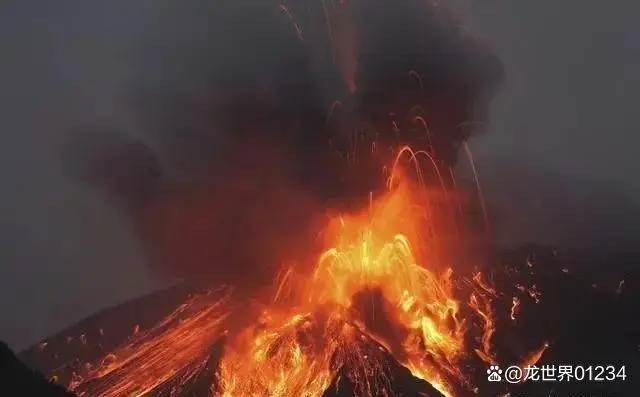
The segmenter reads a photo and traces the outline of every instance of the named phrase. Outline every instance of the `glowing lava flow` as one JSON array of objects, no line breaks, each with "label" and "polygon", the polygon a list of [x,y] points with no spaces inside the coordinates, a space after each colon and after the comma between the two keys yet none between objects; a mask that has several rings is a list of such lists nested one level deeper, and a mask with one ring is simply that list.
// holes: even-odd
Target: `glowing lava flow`
[{"label": "glowing lava flow", "polygon": [[[391,385],[393,381],[386,356],[393,358],[446,395],[454,395],[454,386],[469,383],[461,370],[461,361],[473,348],[466,343],[467,324],[461,317],[461,303],[456,299],[452,270],[441,266],[432,255],[433,239],[420,234],[433,219],[424,200],[429,197],[423,185],[409,182],[409,178],[400,178],[399,167],[394,166],[389,191],[361,214],[335,217],[323,233],[328,247],[312,269],[293,267],[286,269],[275,287],[275,298],[264,305],[260,319],[239,333],[229,335],[218,370],[217,384],[212,387],[216,394],[228,397],[263,396],[320,397],[338,376],[346,376],[358,396],[392,395]],[[149,333],[136,336],[134,342],[115,353],[115,362],[90,372],[83,383],[86,390],[93,381],[100,385],[91,392],[100,396],[141,396],[180,371],[186,379],[202,367],[211,344],[221,335],[230,304],[226,297],[222,299],[199,298],[207,304],[187,305],[190,311],[175,322],[175,314]],[[478,352],[488,359],[493,328],[489,303],[485,298],[491,290],[477,273],[471,282],[475,285],[470,305],[484,320],[484,332]],[[409,155],[411,162],[418,162],[415,153],[405,149],[398,156]]]},{"label": "glowing lava flow", "polygon": [[[459,360],[464,353],[465,324],[460,318],[458,301],[454,297],[452,271],[444,268],[439,274],[434,268],[429,269],[418,262],[410,241],[425,241],[419,232],[429,220],[422,198],[404,178],[362,214],[334,219],[324,233],[330,248],[321,256],[312,272],[297,273],[294,268],[289,269],[277,289],[276,302],[294,308],[275,313],[267,308],[263,320],[234,341],[222,361],[220,391],[225,396],[321,396],[341,367],[348,368],[347,376],[361,396],[385,395],[392,380],[385,377],[384,359],[363,352],[363,341],[370,339],[410,369],[417,376],[426,380],[444,394],[451,394],[451,382],[465,383],[465,378],[459,369]],[[400,155],[409,153],[413,161],[417,161],[414,152],[403,150]],[[488,344],[491,330],[482,340]],[[422,260],[430,260],[428,254]]]},{"label": "glowing lava flow", "polygon": [[[383,363],[361,351],[362,338],[372,338],[432,384],[446,392],[446,379],[463,376],[456,367],[456,360],[463,351],[464,327],[458,316],[458,304],[453,295],[450,269],[438,275],[417,263],[407,235],[396,231],[410,232],[415,225],[405,216],[411,209],[407,186],[399,186],[376,204],[367,213],[350,218],[342,217],[329,227],[328,235],[337,238],[337,244],[322,255],[312,273],[297,275],[292,271],[279,289],[278,300],[290,300],[296,309],[279,316],[266,315],[263,322],[238,339],[221,363],[221,389],[224,396],[320,396],[343,365],[353,370],[351,381],[357,385],[369,381],[358,377],[357,372],[383,374]],[[364,313],[358,302],[361,295],[366,302],[375,293],[379,298],[379,305],[370,307],[371,313]],[[362,392],[373,389],[374,394],[391,381],[378,376],[376,385],[367,384]],[[376,316],[383,322],[392,324],[393,330],[376,330]],[[282,290],[295,291],[292,296],[282,297]]]},{"label": "glowing lava flow", "polygon": [[229,290],[210,292],[192,297],[157,325],[148,331],[139,333],[132,340],[108,355],[98,363],[86,366],[86,373],[77,377],[70,386],[79,396],[117,397],[126,396],[143,396],[171,378],[181,373],[184,381],[190,380],[205,364],[210,348],[223,332],[223,322],[227,317],[231,308]]}]

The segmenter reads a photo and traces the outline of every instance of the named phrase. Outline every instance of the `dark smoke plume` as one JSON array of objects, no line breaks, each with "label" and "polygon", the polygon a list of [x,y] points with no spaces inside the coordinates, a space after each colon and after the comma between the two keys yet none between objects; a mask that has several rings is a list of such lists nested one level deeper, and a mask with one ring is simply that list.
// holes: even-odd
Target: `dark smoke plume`
[{"label": "dark smoke plume", "polygon": [[[147,65],[133,84],[129,100],[152,144],[124,141],[105,133],[104,144],[77,143],[71,152],[72,169],[82,169],[83,179],[102,189],[125,213],[149,256],[149,261],[174,275],[236,283],[270,281],[274,267],[280,260],[299,259],[313,252],[313,235],[308,235],[322,224],[325,208],[363,202],[367,192],[379,188],[382,181],[371,168],[358,168],[344,158],[354,145],[353,137],[374,132],[372,139],[390,144],[410,143],[433,152],[442,168],[453,165],[458,146],[469,137],[469,125],[483,124],[489,97],[503,76],[499,60],[457,26],[445,12],[423,0],[366,0],[351,2],[294,1],[287,7],[267,1],[245,1],[200,3],[198,9],[204,27],[181,41],[181,29],[172,30],[164,48],[147,50]],[[427,142],[424,131],[415,133],[415,108],[428,121],[431,136]],[[392,128],[394,121],[402,136]]]}]

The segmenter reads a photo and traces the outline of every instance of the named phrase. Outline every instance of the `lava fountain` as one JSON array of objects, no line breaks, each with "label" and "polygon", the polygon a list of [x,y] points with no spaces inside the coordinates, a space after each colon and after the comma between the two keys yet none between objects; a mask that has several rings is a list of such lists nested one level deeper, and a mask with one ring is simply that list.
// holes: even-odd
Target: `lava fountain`
[{"label": "lava fountain", "polygon": [[[258,311],[240,310],[243,298],[226,289],[193,297],[153,329],[140,334],[98,363],[87,365],[85,373],[78,376],[70,387],[81,395],[118,396],[144,396],[173,377],[186,382],[202,370],[216,341],[224,337],[225,345],[210,388],[211,394],[225,396],[321,396],[340,377],[345,377],[357,396],[394,395],[389,357],[409,369],[414,376],[425,380],[445,396],[457,395],[457,390],[474,388],[462,365],[471,355],[492,363],[491,340],[493,329],[491,299],[495,292],[479,272],[468,278],[457,279],[450,268],[439,262],[434,231],[438,223],[434,214],[442,209],[443,192],[429,190],[415,171],[424,169],[421,159],[429,159],[406,147],[400,150],[388,176],[387,191],[360,213],[336,215],[321,233],[327,248],[313,266],[291,265],[284,267],[274,282],[270,295],[256,292],[250,299]],[[243,317],[241,326],[230,317]]]},{"label": "lava fountain", "polygon": [[[286,310],[273,316],[267,308],[260,324],[232,343],[232,348],[221,364],[221,388],[223,395],[321,396],[340,367],[356,368],[347,373],[360,395],[377,395],[390,381],[383,376],[384,364],[363,352],[361,345],[369,338],[377,343],[442,391],[447,393],[449,378],[464,379],[456,365],[456,359],[464,352],[464,322],[459,317],[459,304],[454,297],[450,268],[439,274],[429,266],[428,249],[421,263],[412,246],[412,241],[427,241],[420,234],[420,224],[429,221],[429,214],[408,178],[397,178],[400,169],[394,169],[387,194],[374,202],[361,215],[336,217],[323,233],[331,247],[322,254],[311,272],[298,272],[295,267],[286,270],[276,290],[275,303],[285,303]],[[375,374],[373,384],[361,374]],[[389,326],[379,327],[376,317]]]}]

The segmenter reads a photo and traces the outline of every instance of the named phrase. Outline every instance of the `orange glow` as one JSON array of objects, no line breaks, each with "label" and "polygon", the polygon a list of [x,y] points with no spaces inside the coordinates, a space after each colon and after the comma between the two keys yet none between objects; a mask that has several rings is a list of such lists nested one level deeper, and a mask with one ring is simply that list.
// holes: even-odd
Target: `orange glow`
[{"label": "orange glow", "polygon": [[[454,396],[456,385],[470,385],[460,362],[473,351],[488,363],[496,363],[490,342],[495,329],[491,304],[497,293],[478,271],[467,281],[471,292],[468,303],[458,299],[453,270],[440,261],[434,213],[438,208],[434,201],[442,200],[442,194],[430,191],[420,182],[422,169],[419,159],[424,157],[434,165],[428,154],[405,147],[400,150],[389,176],[388,191],[360,213],[333,217],[323,232],[326,249],[313,266],[286,266],[274,282],[272,299],[263,300],[261,315],[251,325],[229,335],[219,367],[215,394],[227,397],[258,396],[321,397],[339,373],[347,376],[360,396],[386,395],[391,383],[386,355],[391,355],[417,377],[424,379],[447,396]],[[150,331],[136,333],[133,340],[95,365],[71,386],[78,392],[91,389],[92,394],[103,396],[142,396],[176,374],[186,381],[203,367],[212,344],[223,335],[225,322],[232,308],[228,293],[195,297]],[[474,311],[481,325],[477,348],[470,346],[466,337],[470,326],[462,317],[462,306]],[[405,176],[415,171],[418,183]],[[405,167],[407,157],[411,167]]]},{"label": "orange glow", "polygon": [[549,346],[549,342],[545,342],[541,347],[534,351],[530,353],[523,359],[521,365],[520,363],[520,367],[524,368],[528,366],[532,366],[538,363],[539,361],[542,357],[544,353]]},{"label": "orange glow", "polygon": [[[320,396],[329,385],[337,370],[345,364],[354,363],[366,372],[379,370],[383,364],[361,351],[362,338],[372,338],[402,360],[412,371],[446,393],[450,390],[446,379],[463,378],[455,363],[464,351],[464,325],[459,316],[459,303],[453,298],[452,270],[437,272],[421,265],[417,259],[410,241],[421,241],[419,231],[424,214],[409,184],[403,182],[391,187],[389,193],[373,203],[369,209],[358,215],[337,217],[326,227],[325,238],[331,247],[324,252],[311,272],[296,273],[290,269],[277,289],[276,299],[283,299],[282,291],[290,291],[294,309],[277,315],[266,312],[260,325],[237,338],[221,365],[221,387],[223,396]],[[384,302],[383,307],[374,307],[371,316],[385,317],[404,334],[393,341],[393,335],[383,335],[370,328],[357,307],[358,293],[376,291]],[[358,375],[355,369],[351,375],[357,384]],[[385,386],[385,380],[381,378],[378,391]]]},{"label": "orange glow", "polygon": [[516,297],[514,296],[512,299],[512,304],[510,312],[510,319],[514,321],[516,320],[516,318],[520,305],[520,300]]},{"label": "orange glow", "polygon": [[194,375],[205,363],[210,346],[222,335],[223,330],[222,325],[231,308],[228,291],[214,291],[191,298],[157,325],[146,332],[138,331],[133,340],[107,355],[101,362],[86,366],[87,373],[76,376],[69,388],[81,396],[117,397],[124,396],[142,396],[181,371],[185,371],[185,380]]}]

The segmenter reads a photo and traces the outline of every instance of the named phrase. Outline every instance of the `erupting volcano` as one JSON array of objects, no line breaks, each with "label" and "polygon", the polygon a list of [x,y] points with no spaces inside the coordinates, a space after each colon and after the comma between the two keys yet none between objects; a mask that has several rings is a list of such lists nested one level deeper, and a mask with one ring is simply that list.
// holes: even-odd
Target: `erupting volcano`
[{"label": "erupting volcano", "polygon": [[[458,276],[438,262],[438,232],[434,212],[444,211],[446,200],[452,200],[444,190],[430,190],[420,178],[425,163],[433,167],[429,154],[405,147],[400,150],[388,176],[388,190],[359,214],[335,216],[322,233],[327,249],[313,266],[298,264],[282,269],[269,294],[256,293],[249,302],[243,302],[229,289],[208,292],[193,297],[159,325],[137,336],[99,362],[89,364],[70,386],[81,395],[119,396],[145,395],[177,380],[179,385],[210,371],[210,392],[225,396],[314,396],[343,395],[372,396],[398,395],[451,396],[472,392],[475,386],[466,369],[473,363],[480,368],[495,363],[492,342],[494,327],[492,301],[498,294],[478,270],[469,277]],[[545,349],[545,345],[531,358],[522,357],[522,365],[535,363]],[[407,384],[408,370],[417,384]],[[216,356],[217,364],[211,367],[211,356]],[[450,211],[450,219],[456,219],[456,212]]]},{"label": "erupting volcano", "polygon": [[[439,6],[422,1],[364,0],[352,3],[308,2],[303,5],[247,6],[251,14],[274,15],[297,56],[267,54],[253,92],[248,81],[219,81],[212,104],[216,127],[227,129],[222,144],[229,154],[216,158],[214,175],[192,186],[164,181],[152,151],[143,145],[125,145],[125,151],[109,148],[109,156],[92,159],[85,174],[122,208],[148,251],[151,263],[188,280],[202,278],[209,287],[190,293],[172,313],[93,353],[58,363],[49,373],[79,396],[220,396],[224,397],[437,396],[504,395],[515,385],[487,383],[487,367],[504,363],[524,367],[535,364],[552,349],[546,333],[526,334],[527,314],[540,300],[539,286],[529,280],[536,259],[527,257],[525,268],[489,266],[474,248],[488,239],[489,222],[476,173],[471,189],[458,185],[454,168],[461,147],[474,165],[466,142],[472,132],[486,123],[487,104],[502,75],[501,63],[454,24],[439,17]],[[321,95],[313,87],[309,59],[323,59],[329,71],[320,85],[340,88]],[[110,332],[100,328],[91,336],[77,336],[84,346]],[[310,210],[303,206],[300,191],[314,199]],[[319,54],[309,55],[308,48],[320,48]]]}]

